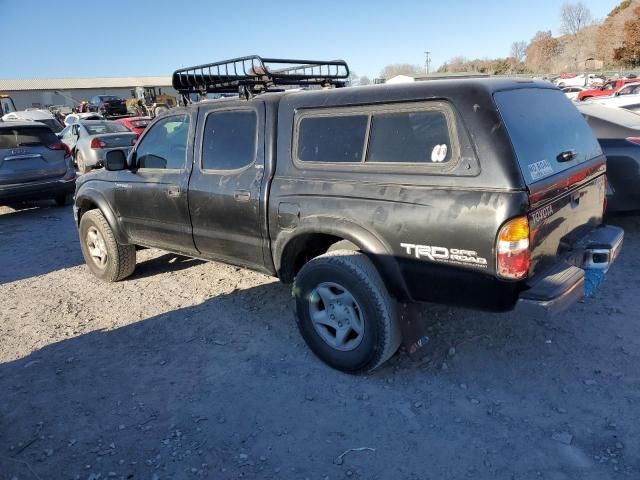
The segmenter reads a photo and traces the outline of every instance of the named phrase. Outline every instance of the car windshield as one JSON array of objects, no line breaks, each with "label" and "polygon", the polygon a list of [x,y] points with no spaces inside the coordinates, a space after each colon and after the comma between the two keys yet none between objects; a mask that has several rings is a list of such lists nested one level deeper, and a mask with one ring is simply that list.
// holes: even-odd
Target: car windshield
[{"label": "car windshield", "polygon": [[103,101],[115,101],[120,100],[120,98],[116,96],[102,96],[99,98]]},{"label": "car windshield", "polygon": [[129,131],[126,127],[118,122],[97,122],[93,123],[83,123],[84,127],[90,135],[127,132]]},{"label": "car windshield", "polygon": [[48,145],[60,142],[55,135],[49,128],[42,126],[21,126],[12,128],[0,128],[0,148],[5,149],[30,146]]},{"label": "car windshield", "polygon": [[149,120],[133,120],[132,122],[131,120],[131,125],[136,128],[141,128],[145,127],[149,124]]}]

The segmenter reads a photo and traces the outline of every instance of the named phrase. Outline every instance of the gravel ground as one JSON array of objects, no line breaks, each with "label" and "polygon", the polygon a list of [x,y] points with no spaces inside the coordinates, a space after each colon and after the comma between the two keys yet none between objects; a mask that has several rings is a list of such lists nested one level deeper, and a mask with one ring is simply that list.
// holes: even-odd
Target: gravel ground
[{"label": "gravel ground", "polygon": [[135,276],[118,284],[102,284],[91,276],[82,261],[71,209],[42,205],[22,210],[0,209],[0,480],[27,479],[326,479],[577,479],[640,478],[640,218],[628,216],[609,219],[627,230],[622,255],[598,293],[555,319],[520,318],[512,314],[495,315],[426,304],[420,312],[432,338],[419,361],[400,353],[371,376],[351,377],[326,368],[305,347],[296,329],[289,290],[267,276],[221,264],[196,261],[153,250],[140,251]]}]

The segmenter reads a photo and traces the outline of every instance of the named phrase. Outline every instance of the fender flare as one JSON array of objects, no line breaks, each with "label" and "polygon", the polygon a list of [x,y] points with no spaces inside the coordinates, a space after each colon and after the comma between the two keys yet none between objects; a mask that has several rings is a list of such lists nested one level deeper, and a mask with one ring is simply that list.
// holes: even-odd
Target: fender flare
[{"label": "fender flare", "polygon": [[[75,205],[79,212],[83,203],[89,203],[96,206],[101,211],[110,227],[118,243],[125,244],[129,243],[127,236],[121,227],[117,217],[113,210],[104,196],[100,191],[90,187],[83,188],[76,194]],[[79,227],[80,220],[81,216],[78,214],[76,227]]]},{"label": "fender flare", "polygon": [[308,234],[324,234],[339,237],[354,244],[365,254],[370,258],[380,273],[383,280],[389,291],[397,300],[405,302],[411,300],[406,284],[398,263],[387,244],[373,233],[360,225],[342,218],[326,216],[304,217],[295,229],[281,231],[273,243],[273,256],[274,264],[279,277],[282,270],[283,256],[287,247],[296,239]]}]

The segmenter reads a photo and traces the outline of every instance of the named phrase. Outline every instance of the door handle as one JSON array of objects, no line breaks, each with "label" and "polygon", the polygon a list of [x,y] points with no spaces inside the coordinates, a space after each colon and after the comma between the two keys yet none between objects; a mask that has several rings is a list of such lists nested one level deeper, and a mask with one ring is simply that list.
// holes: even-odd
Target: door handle
[{"label": "door handle", "polygon": [[234,192],[234,198],[238,201],[245,202],[249,201],[251,197],[251,193],[250,191],[242,190],[238,190]]},{"label": "door handle", "polygon": [[178,197],[180,196],[181,190],[179,186],[169,186],[167,190],[167,194],[168,196],[173,198]]}]

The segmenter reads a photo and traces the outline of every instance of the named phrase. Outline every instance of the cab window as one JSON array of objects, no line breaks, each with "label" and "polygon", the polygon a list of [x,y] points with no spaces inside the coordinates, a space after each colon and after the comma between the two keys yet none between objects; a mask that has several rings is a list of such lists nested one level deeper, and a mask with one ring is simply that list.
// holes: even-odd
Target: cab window
[{"label": "cab window", "polygon": [[182,169],[185,164],[190,118],[188,114],[167,117],[159,121],[151,127],[137,147],[136,152],[137,163],[140,169]]},{"label": "cab window", "polygon": [[202,168],[206,170],[235,170],[246,166],[254,162],[256,148],[257,117],[255,111],[242,110],[238,111],[231,111],[215,112],[208,115],[205,125],[202,152]]}]

